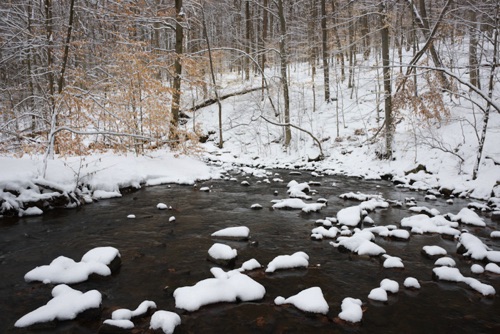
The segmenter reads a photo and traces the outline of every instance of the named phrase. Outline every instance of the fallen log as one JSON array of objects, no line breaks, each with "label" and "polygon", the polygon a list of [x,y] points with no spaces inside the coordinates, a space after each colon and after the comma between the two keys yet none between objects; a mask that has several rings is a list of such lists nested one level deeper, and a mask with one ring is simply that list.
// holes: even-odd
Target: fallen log
[{"label": "fallen log", "polygon": [[[220,96],[219,99],[221,101],[230,97],[248,94],[249,93],[260,90],[263,88],[261,87],[254,87],[256,88],[252,88],[237,92],[235,92],[228,94]],[[210,99],[206,100],[199,104],[189,109],[189,111],[195,111],[200,109],[211,105],[216,103],[218,99],[212,98],[214,99]]]}]

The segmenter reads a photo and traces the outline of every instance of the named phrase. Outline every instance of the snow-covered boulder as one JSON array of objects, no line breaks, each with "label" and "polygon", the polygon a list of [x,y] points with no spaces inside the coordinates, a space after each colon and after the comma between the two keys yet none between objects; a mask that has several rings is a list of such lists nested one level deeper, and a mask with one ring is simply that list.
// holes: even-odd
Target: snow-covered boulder
[{"label": "snow-covered boulder", "polygon": [[248,240],[250,231],[248,227],[244,226],[238,226],[236,227],[230,227],[222,229],[211,234],[212,237],[225,239],[236,240]]},{"label": "snow-covered boulder", "polygon": [[221,268],[212,268],[211,271],[215,278],[210,278],[200,281],[192,286],[177,288],[173,293],[176,307],[192,312],[197,310],[204,305],[223,302],[250,301],[259,300],[263,298],[265,294],[265,288],[259,283],[255,281],[250,277],[235,270],[226,273]]},{"label": "snow-covered boulder", "polygon": [[487,225],[486,224],[480,216],[472,210],[468,208],[462,208],[459,213],[455,215],[451,214],[448,214],[448,218],[449,217],[451,221],[455,221],[464,224],[483,227]]},{"label": "snow-covered boulder", "polygon": [[368,296],[369,299],[377,301],[385,302],[388,300],[388,296],[386,290],[380,287],[378,287],[371,290]]},{"label": "snow-covered boulder", "polygon": [[468,277],[463,276],[457,268],[443,267],[438,267],[433,269],[433,278],[439,280],[459,283],[462,282],[468,285],[473,289],[485,296],[490,296],[495,295],[496,291],[491,285],[485,284],[481,282],[474,278]]},{"label": "snow-covered boulder", "polygon": [[170,334],[174,333],[175,327],[181,324],[181,319],[179,315],[173,312],[160,310],[155,312],[152,316],[150,322],[150,329],[157,330],[161,329],[165,334]]},{"label": "snow-covered boulder", "polygon": [[120,255],[117,249],[112,247],[99,247],[91,250],[83,256],[81,262],[77,262],[70,258],[64,256],[60,256],[55,259],[48,265],[39,266],[26,273],[25,277],[25,281],[29,282],[36,281],[40,281],[46,284],[58,284],[62,283],[67,284],[73,284],[82,282],[87,280],[89,276],[95,274],[101,276],[110,276],[112,272],[117,270],[121,263]]},{"label": "snow-covered boulder", "polygon": [[420,289],[421,287],[421,286],[417,279],[413,277],[407,277],[404,281],[403,285],[404,285],[405,288],[410,289]]},{"label": "snow-covered boulder", "polygon": [[48,303],[25,315],[15,322],[15,327],[27,327],[39,323],[44,323],[56,320],[71,320],[76,318],[81,313],[89,309],[101,308],[100,307],[102,300],[101,294],[96,290],[92,290],[85,293],[74,289],[64,284],[55,286],[52,290],[52,298]]},{"label": "snow-covered boulder", "polygon": [[340,236],[337,240],[338,241],[329,243],[340,250],[349,251],[355,253],[359,255],[376,256],[386,253],[384,249],[371,241],[374,239],[374,235],[370,232],[365,230],[357,230],[353,236],[347,237]]},{"label": "snow-covered boulder", "polygon": [[350,207],[344,208],[340,210],[337,214],[337,216],[338,224],[343,225],[354,227],[359,225],[362,220],[363,216],[363,211],[360,206],[352,206]]},{"label": "snow-covered boulder", "polygon": [[472,234],[468,233],[462,233],[459,238],[459,242],[457,245],[457,253],[461,254],[467,257],[470,257],[475,260],[482,260],[486,258],[490,248],[483,243],[480,239]]},{"label": "snow-covered boulder", "polygon": [[426,257],[432,259],[438,258],[447,255],[447,251],[443,248],[439,246],[433,245],[427,245],[422,248],[422,249],[421,253]]},{"label": "snow-covered boulder", "polygon": [[362,303],[360,299],[356,299],[349,297],[343,299],[341,306],[341,312],[337,315],[341,320],[353,323],[361,322],[362,318],[363,312],[361,307]]},{"label": "snow-covered boulder", "polygon": [[293,305],[299,309],[305,312],[328,314],[329,307],[323,295],[321,288],[317,287],[312,287],[302,291],[297,294],[290,297],[286,298],[279,296],[274,301],[276,305],[289,304]]},{"label": "snow-covered boulder", "polygon": [[305,253],[300,251],[290,255],[281,255],[276,257],[270,262],[269,262],[265,271],[267,273],[272,273],[280,269],[304,268],[307,268],[309,264],[309,256]]},{"label": "snow-covered boulder", "polygon": [[219,243],[214,243],[216,244],[212,245],[208,251],[208,260],[215,263],[220,265],[225,266],[233,267],[235,263],[237,256],[237,250],[232,248],[227,245]]}]

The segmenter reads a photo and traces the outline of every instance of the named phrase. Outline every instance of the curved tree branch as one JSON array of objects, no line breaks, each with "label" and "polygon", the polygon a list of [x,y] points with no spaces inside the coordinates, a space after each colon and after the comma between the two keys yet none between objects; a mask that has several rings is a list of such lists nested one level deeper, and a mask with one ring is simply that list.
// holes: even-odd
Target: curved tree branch
[{"label": "curved tree branch", "polygon": [[290,123],[277,123],[270,120],[269,120],[260,114],[260,118],[264,119],[265,121],[269,123],[277,126],[286,127],[288,126],[294,128],[298,130],[306,133],[315,141],[318,146],[320,150],[320,154],[317,159],[319,161],[323,160],[325,156],[324,155],[322,148],[321,143],[310,131],[304,129]]}]

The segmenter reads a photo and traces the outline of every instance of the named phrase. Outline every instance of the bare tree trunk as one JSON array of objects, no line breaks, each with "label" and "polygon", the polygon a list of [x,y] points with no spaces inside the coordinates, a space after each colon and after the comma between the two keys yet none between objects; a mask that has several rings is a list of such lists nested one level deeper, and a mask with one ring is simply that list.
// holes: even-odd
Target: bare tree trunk
[{"label": "bare tree trunk", "polygon": [[[250,6],[250,1],[246,0],[245,3],[245,53],[250,54],[251,32]],[[249,81],[250,73],[250,61],[247,56],[246,58],[245,56],[245,62],[244,66],[245,66],[244,70],[245,74],[245,80]]]},{"label": "bare tree trunk", "polygon": [[213,61],[211,49],[206,24],[204,5],[203,2],[202,9],[202,16],[203,32],[205,40],[207,44],[208,53],[209,57],[209,62],[211,74],[212,83],[214,88],[214,92],[216,99],[218,107],[219,129],[219,142],[218,147],[223,149],[223,141],[222,118],[222,108],[217,88],[215,74],[213,66]]},{"label": "bare tree trunk", "polygon": [[283,5],[283,0],[277,0],[278,8],[278,13],[280,26],[280,30],[281,34],[279,46],[280,50],[280,58],[281,80],[282,85],[283,89],[284,107],[284,123],[288,125],[285,126],[285,131],[284,146],[289,147],[291,140],[290,117],[289,94],[288,81],[287,76],[288,56],[286,40],[286,33],[287,35],[285,15]]},{"label": "bare tree trunk", "polygon": [[340,38],[337,27],[336,12],[336,6],[335,1],[337,0],[333,0],[331,1],[332,11],[332,19],[334,27],[333,30],[335,36],[335,40],[338,53],[338,57],[340,58],[341,68],[341,81],[342,83],[345,79],[345,63],[344,52],[343,52],[341,43]]},{"label": "bare tree trunk", "polygon": [[[354,36],[355,32],[354,25],[354,20],[352,20],[349,25],[348,42],[349,40],[349,69],[348,88],[353,88],[354,84],[354,77],[355,55],[355,49]],[[352,8],[353,4],[349,3],[348,4],[348,16],[353,19]]]},{"label": "bare tree trunk", "polygon": [[470,83],[474,86],[480,88],[479,74],[479,70],[477,54],[477,47],[478,43],[477,34],[477,16],[475,7],[474,8],[469,9],[470,24],[469,29],[469,69]]},{"label": "bare tree trunk", "polygon": [[69,56],[69,48],[71,40],[72,31],[73,27],[74,9],[75,0],[71,0],[70,5],[70,9],[68,27],[67,33],[64,50],[63,57],[60,74],[58,82],[58,94],[62,94],[61,93],[63,89],[64,81],[64,77],[67,66],[67,64]]},{"label": "bare tree trunk", "polygon": [[171,123],[169,136],[171,140],[178,140],[177,129],[179,118],[181,91],[181,84],[182,66],[181,59],[183,52],[183,29],[182,22],[184,17],[183,6],[183,0],[175,0],[176,17],[175,34],[175,46],[176,56],[174,66],[174,74],[172,99],[171,108]]},{"label": "bare tree trunk", "polygon": [[385,119],[385,133],[386,145],[385,158],[390,159],[392,155],[393,128],[392,111],[392,93],[391,80],[390,57],[389,48],[390,44],[389,25],[387,14],[387,7],[386,1],[382,1],[380,6],[381,20],[382,25],[381,29],[382,49],[383,74],[384,80],[384,87]]},{"label": "bare tree trunk", "polygon": [[329,76],[328,53],[327,35],[326,18],[326,9],[325,0],[321,0],[321,20],[322,42],[322,59],[323,65],[324,83],[325,101],[329,102],[330,98],[330,81]]},{"label": "bare tree trunk", "polygon": [[262,99],[264,99],[265,88],[265,81],[266,83],[265,75],[266,55],[264,51],[265,46],[267,38],[268,30],[268,0],[263,0],[263,14],[262,35],[262,53],[261,58],[262,84],[261,82],[262,88]]},{"label": "bare tree trunk", "polygon": [[[499,42],[498,38],[500,21],[500,3],[496,2],[496,8],[495,19],[493,37],[493,55],[491,65],[491,69],[489,78],[488,93],[488,98],[491,100],[493,96],[493,93],[495,81],[495,73],[498,66],[498,46]],[[477,157],[473,172],[473,177],[474,181],[477,178],[480,164],[484,147],[487,131],[491,107],[491,103],[488,102],[487,106],[484,112],[483,126],[479,142],[479,145]]]},{"label": "bare tree trunk", "polygon": [[311,66],[312,74],[312,82],[314,86],[316,72],[317,50],[316,42],[317,42],[315,30],[317,23],[317,7],[316,0],[310,0],[310,9],[312,18],[308,21],[308,40],[310,41],[309,46],[309,61]]}]

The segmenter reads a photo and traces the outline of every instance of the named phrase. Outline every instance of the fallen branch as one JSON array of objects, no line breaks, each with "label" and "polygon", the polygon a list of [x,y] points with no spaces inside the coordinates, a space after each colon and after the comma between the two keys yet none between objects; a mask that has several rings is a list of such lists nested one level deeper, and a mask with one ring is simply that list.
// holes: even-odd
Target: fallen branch
[{"label": "fallen branch", "polygon": [[296,129],[306,133],[315,141],[318,146],[320,150],[320,154],[315,161],[319,161],[323,160],[325,156],[324,156],[321,144],[319,140],[309,131],[301,128],[297,126],[290,123],[277,123],[267,119],[263,116],[261,115],[259,116],[267,122],[274,125],[284,127],[289,126]]},{"label": "fallen branch", "polygon": [[[260,90],[263,88],[261,87],[254,87],[256,88],[252,88],[241,91],[228,94],[227,95],[219,96],[219,101],[221,101],[230,97],[231,97],[248,94],[249,93]],[[211,105],[216,103],[218,99],[209,99],[189,109],[189,111],[195,111],[200,109]]]}]

